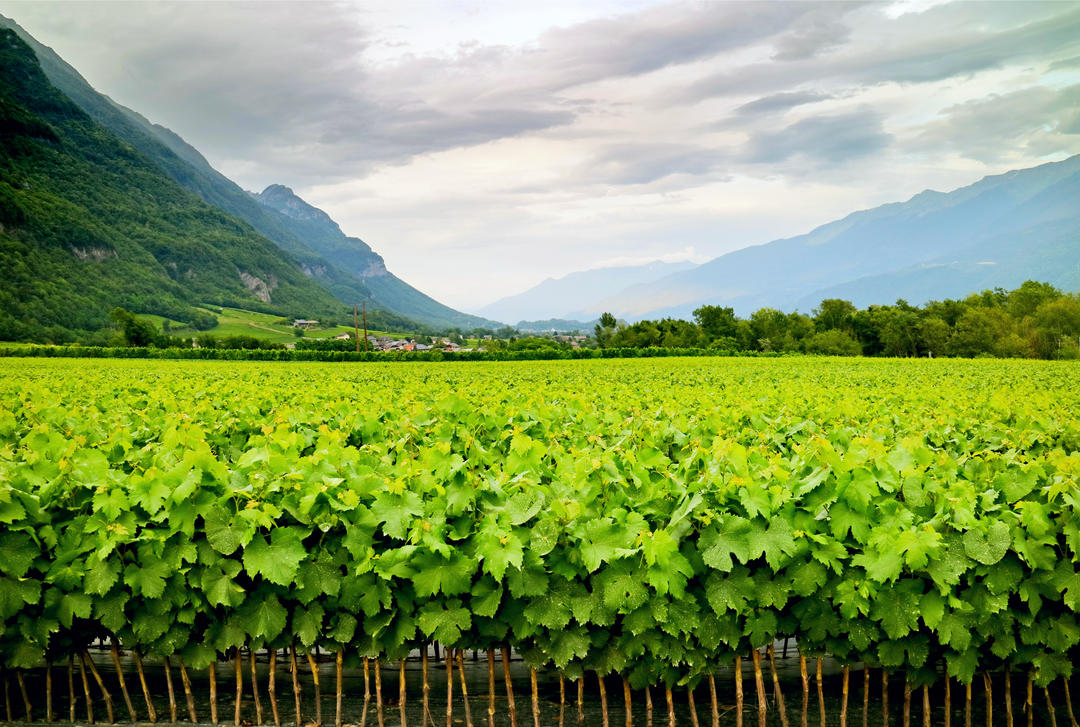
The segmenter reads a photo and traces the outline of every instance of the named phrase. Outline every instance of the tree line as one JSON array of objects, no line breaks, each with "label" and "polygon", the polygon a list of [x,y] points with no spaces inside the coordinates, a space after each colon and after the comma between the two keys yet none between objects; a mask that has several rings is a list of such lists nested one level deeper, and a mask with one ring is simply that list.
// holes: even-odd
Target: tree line
[{"label": "tree line", "polygon": [[1080,295],[1064,292],[1046,283],[1027,281],[1011,292],[997,287],[959,299],[948,299],[915,306],[902,299],[891,305],[871,305],[861,309],[845,299],[825,299],[809,315],[797,312],[786,313],[774,308],[760,308],[747,318],[737,317],[731,307],[704,305],[693,311],[693,321],[668,318],[626,324],[605,312],[593,331],[599,347],[626,348],[651,347],[708,348],[742,352],[796,352],[824,355],[918,357],[948,356],[1065,359],[1080,359]]}]

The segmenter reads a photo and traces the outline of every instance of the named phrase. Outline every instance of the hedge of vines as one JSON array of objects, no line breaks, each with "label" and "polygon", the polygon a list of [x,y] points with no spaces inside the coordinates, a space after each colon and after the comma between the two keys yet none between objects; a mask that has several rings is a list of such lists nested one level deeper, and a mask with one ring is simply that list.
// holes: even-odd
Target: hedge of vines
[{"label": "hedge of vines", "polygon": [[696,683],[723,661],[792,634],[804,652],[906,672],[915,685],[935,680],[940,668],[962,681],[1006,665],[1044,685],[1071,672],[1080,639],[1080,428],[1076,367],[1042,362],[735,360],[701,359],[408,367],[236,366],[211,362],[9,360],[0,361],[0,662],[24,669],[66,658],[97,636],[109,636],[142,655],[170,656],[197,670],[241,647],[342,650],[353,663],[362,656],[396,660],[431,640],[453,648],[486,649],[511,645],[534,667],[624,675],[632,685]]}]

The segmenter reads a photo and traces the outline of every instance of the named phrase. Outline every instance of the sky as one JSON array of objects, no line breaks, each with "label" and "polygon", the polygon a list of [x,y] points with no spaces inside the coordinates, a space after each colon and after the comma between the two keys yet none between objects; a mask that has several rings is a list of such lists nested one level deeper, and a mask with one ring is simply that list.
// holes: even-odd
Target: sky
[{"label": "sky", "polygon": [[741,247],[801,233],[858,209],[904,200],[925,189],[950,190],[985,176],[1080,154],[1080,2],[1052,2],[679,2],[406,0],[350,2],[64,2],[0,0],[0,10],[70,62],[99,91],[178,133],[245,190],[284,183],[384,256],[389,270],[445,303],[467,311],[550,278],[589,268],[662,260],[702,262]]}]

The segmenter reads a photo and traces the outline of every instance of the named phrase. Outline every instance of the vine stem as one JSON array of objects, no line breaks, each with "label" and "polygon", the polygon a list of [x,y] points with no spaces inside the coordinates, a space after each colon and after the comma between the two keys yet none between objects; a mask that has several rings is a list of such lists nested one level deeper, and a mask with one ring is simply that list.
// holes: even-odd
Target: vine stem
[{"label": "vine stem", "polygon": [[87,717],[88,724],[95,725],[92,700],[90,692],[90,686],[86,671],[86,663],[85,650],[79,651],[79,664],[82,684],[83,684],[84,697],[86,701]]},{"label": "vine stem", "polygon": [[1056,712],[1051,699],[1048,686],[1043,688],[1048,712],[1050,719],[1050,727],[1057,727]]},{"label": "vine stem", "polygon": [[990,673],[986,670],[983,674],[985,696],[986,722],[987,727],[993,727],[992,710],[993,706],[992,695],[992,685]]},{"label": "vine stem", "polygon": [[489,648],[486,652],[488,672],[488,706],[487,710],[489,727],[494,727],[495,703],[495,681],[494,658],[494,650]]},{"label": "vine stem", "polygon": [[170,660],[167,655],[163,660],[168,694],[170,715],[170,723],[176,724],[178,719],[178,713],[174,687],[172,677]]},{"label": "vine stem", "polygon": [[629,681],[624,675],[622,679],[624,703],[625,717],[624,721],[625,727],[632,727],[633,723],[632,712],[632,695]]},{"label": "vine stem", "polygon": [[343,650],[337,649],[335,664],[336,680],[335,726],[336,727],[342,727],[343,676]]},{"label": "vine stem", "polygon": [[[68,679],[69,711],[69,721],[74,723],[76,718],[76,707],[77,697],[75,692],[73,656],[69,653],[67,669]],[[11,716],[10,701],[7,694],[7,682],[5,673],[5,698],[8,717],[8,722],[12,721]]]},{"label": "vine stem", "polygon": [[823,659],[819,656],[816,660],[816,685],[819,709],[820,727],[825,727],[826,723],[826,712],[822,680],[823,666]]},{"label": "vine stem", "polygon": [[463,665],[464,663],[462,650],[457,650],[457,661],[459,681],[460,683],[466,718],[466,727],[473,727],[473,723],[471,717],[471,709],[469,703],[467,688]]},{"label": "vine stem", "polygon": [[152,723],[157,723],[157,713],[151,697],[145,675],[144,665],[141,656],[137,650],[131,650],[136,666],[139,680],[148,712],[149,721]]},{"label": "vine stem", "polygon": [[669,727],[675,727],[676,722],[675,719],[674,707],[672,691],[670,686],[665,686],[665,693],[668,717],[668,723]]},{"label": "vine stem", "polygon": [[1078,727],[1078,723],[1074,714],[1070,691],[1069,678],[1063,678],[1067,709],[1071,727]]},{"label": "vine stem", "polygon": [[270,649],[269,656],[268,673],[268,695],[271,707],[273,720],[276,727],[280,727],[280,718],[276,693],[276,678],[277,656],[277,649]]},{"label": "vine stem", "polygon": [[[6,720],[9,724],[14,721],[10,694],[10,687],[8,675],[6,667],[3,667],[0,671],[2,671],[2,675],[4,691],[5,708],[6,716]],[[71,721],[74,722],[74,716],[73,714]],[[69,662],[69,670],[70,668],[70,660]]]},{"label": "vine stem", "polygon": [[450,646],[445,646],[444,651],[447,685],[446,722],[446,727],[452,727],[453,667],[453,650]]},{"label": "vine stem", "polygon": [[366,727],[366,722],[370,700],[370,677],[369,658],[365,656],[363,660],[364,686],[364,699],[360,727]]},{"label": "vine stem", "polygon": [[433,723],[430,711],[430,687],[428,677],[428,669],[429,663],[428,650],[428,646],[426,643],[421,646],[422,684],[422,721],[423,727],[427,727],[428,723]]},{"label": "vine stem", "polygon": [[889,727],[889,701],[888,672],[883,669],[882,672],[882,705],[883,727]]},{"label": "vine stem", "polygon": [[752,650],[752,655],[758,710],[758,723],[759,727],[766,727],[767,704],[766,700],[761,663],[761,657],[760,650],[756,648]]},{"label": "vine stem", "polygon": [[849,694],[850,668],[847,664],[843,667],[842,686],[842,700],[840,720],[840,727],[847,727],[847,718]]},{"label": "vine stem", "polygon": [[116,672],[122,695],[129,713],[130,722],[137,722],[137,717],[127,686],[120,660],[119,648],[115,638],[110,639],[110,653]]},{"label": "vine stem", "polygon": [[1027,717],[1027,723],[1028,727],[1034,727],[1033,708],[1033,677],[1029,671],[1026,688],[1025,703],[1025,710]]},{"label": "vine stem", "polygon": [[377,722],[379,727],[383,727],[384,723],[384,716],[382,694],[381,663],[380,659],[376,658],[374,662],[375,684]]},{"label": "vine stem", "polygon": [[604,677],[597,672],[596,674],[598,682],[602,716],[602,723],[603,727],[609,727],[609,721],[607,705],[606,692]]},{"label": "vine stem", "polygon": [[711,713],[712,719],[711,723],[712,727],[719,727],[719,709],[717,693],[714,675],[710,673],[708,676],[708,680],[710,695]]},{"label": "vine stem", "polygon": [[[108,719],[109,723],[115,723],[113,703],[112,697],[103,680],[92,658],[86,649],[82,650],[85,655],[86,661],[91,673],[102,692],[105,699]],[[21,687],[22,683],[21,673],[18,674]]]},{"label": "vine stem", "polygon": [[16,673],[17,682],[19,686],[25,709],[27,722],[33,722],[32,707],[25,684],[23,673],[20,668]]},{"label": "vine stem", "polygon": [[46,662],[46,721],[50,723],[54,721],[53,709],[52,682],[52,666],[51,662]]},{"label": "vine stem", "polygon": [[912,689],[909,671],[905,673],[903,711],[902,723],[903,727],[910,727]]},{"label": "vine stem", "polygon": [[653,706],[651,694],[651,689],[647,684],[645,688],[646,708],[646,727],[653,727]]},{"label": "vine stem", "polygon": [[[179,661],[179,668],[186,699],[190,721],[194,724],[198,723],[191,683],[186,667],[182,659]],[[212,708],[216,709],[216,702],[212,702]]]},{"label": "vine stem", "polygon": [[864,664],[863,671],[863,696],[862,719],[862,727],[868,727],[869,717],[869,707],[870,679],[871,675],[869,666]]},{"label": "vine stem", "polygon": [[259,726],[263,724],[263,711],[258,687],[256,665],[255,649],[249,648],[249,665],[253,698],[256,711],[256,722]]},{"label": "vine stem", "polygon": [[800,667],[800,674],[802,689],[801,720],[801,727],[808,727],[809,689],[809,682],[805,655],[801,653],[801,648],[799,657]]},{"label": "vine stem", "polygon": [[743,683],[741,661],[741,656],[735,656],[734,672],[736,699],[736,727],[743,727],[743,712],[744,704]]},{"label": "vine stem", "polygon": [[583,675],[577,679],[577,721],[580,723],[584,721],[583,701],[584,691],[584,675]]},{"label": "vine stem", "polygon": [[[208,666],[208,671],[210,698],[211,720],[212,724],[219,725],[217,695],[216,662],[217,657],[216,653],[214,659]],[[297,725],[299,725],[299,716],[297,720]],[[182,660],[180,661],[181,667],[183,666]]]},{"label": "vine stem", "polygon": [[1014,719],[1012,707],[1011,668],[1006,664],[1004,682],[1006,718],[1006,727],[1014,727]]},{"label": "vine stem", "polygon": [[[406,677],[405,673],[406,663],[406,658],[401,658],[399,665],[399,705],[400,727],[407,727],[406,708]],[[340,709],[341,701],[340,677],[341,673],[340,668],[340,652],[339,650],[338,669],[338,715],[335,723],[336,727],[341,727]]]},{"label": "vine stem", "polygon": [[565,679],[563,674],[559,671],[559,692],[560,694],[558,727],[563,727],[564,721],[566,699],[565,696]]},{"label": "vine stem", "polygon": [[295,715],[295,723],[296,727],[300,727],[302,722],[301,701],[301,687],[299,679],[297,662],[295,644],[290,644],[289,650],[292,685],[294,697]]},{"label": "vine stem", "polygon": [[[516,710],[509,664],[510,660],[509,647],[504,645],[501,651],[503,670],[512,727],[517,727]],[[581,713],[579,708],[579,714],[583,719],[583,713]]]},{"label": "vine stem", "polygon": [[240,648],[236,646],[234,656],[234,672],[236,689],[235,693],[234,710],[234,723],[235,727],[239,727],[241,722],[242,702],[243,681],[242,668],[242,660]]},{"label": "vine stem", "polygon": [[929,691],[929,684],[924,684],[922,687],[922,701],[923,727],[931,727],[931,713]]},{"label": "vine stem", "polygon": [[770,643],[767,648],[767,652],[774,692],[774,696],[780,715],[782,727],[789,727],[785,703],[775,664],[774,644]]},{"label": "vine stem", "polygon": [[944,682],[944,714],[943,723],[944,727],[950,727],[951,719],[951,679],[946,671]]},{"label": "vine stem", "polygon": [[692,727],[700,727],[700,725],[695,703],[693,687],[688,685],[687,690],[687,697],[691,720]]},{"label": "vine stem", "polygon": [[965,684],[965,727],[971,727],[972,694],[972,685],[970,681]]},{"label": "vine stem", "polygon": [[530,668],[531,702],[532,712],[534,727],[540,727],[540,718],[539,699],[537,673],[535,669]]},{"label": "vine stem", "polygon": [[323,723],[321,701],[321,691],[318,664],[312,651],[310,649],[307,654],[307,658],[313,681],[315,696],[316,713],[315,724],[321,726]]}]

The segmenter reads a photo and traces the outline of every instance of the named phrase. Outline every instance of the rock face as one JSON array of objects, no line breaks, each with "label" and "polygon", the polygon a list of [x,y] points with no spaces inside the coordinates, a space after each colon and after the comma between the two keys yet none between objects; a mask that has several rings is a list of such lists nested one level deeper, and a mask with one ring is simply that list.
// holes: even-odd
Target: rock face
[{"label": "rock face", "polygon": [[273,276],[269,276],[269,280],[265,281],[259,277],[241,270],[238,275],[246,288],[259,300],[265,303],[271,302],[271,291],[277,287],[278,283],[277,279]]},{"label": "rock face", "polygon": [[[496,327],[500,324],[492,320],[461,313],[442,304],[402,281],[387,269],[383,258],[361,239],[346,235],[335,221],[324,211],[308,203],[284,185],[272,184],[259,193],[251,193],[252,197],[275,212],[288,218],[305,245],[337,268],[359,280],[371,291],[372,297],[377,303],[419,322],[438,327]],[[308,275],[319,274],[311,266],[303,268]]]}]

